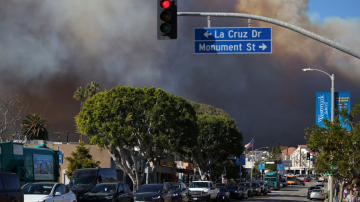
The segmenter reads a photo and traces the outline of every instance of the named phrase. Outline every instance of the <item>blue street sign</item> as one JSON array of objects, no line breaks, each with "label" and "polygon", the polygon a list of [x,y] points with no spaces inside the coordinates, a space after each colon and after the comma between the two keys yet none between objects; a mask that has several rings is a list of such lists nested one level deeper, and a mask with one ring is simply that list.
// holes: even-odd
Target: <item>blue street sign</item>
[{"label": "blue street sign", "polygon": [[59,164],[63,164],[63,151],[59,151]]},{"label": "blue street sign", "polygon": [[311,158],[310,161],[315,161],[315,158]]},{"label": "blue street sign", "polygon": [[283,164],[277,164],[277,170],[283,170]]},{"label": "blue street sign", "polygon": [[246,156],[247,155],[243,154],[241,156],[241,165],[246,165],[245,159],[246,161]]},{"label": "blue street sign", "polygon": [[236,158],[236,165],[239,166],[241,162],[240,163],[241,159],[240,158]]},{"label": "blue street sign", "polygon": [[195,28],[195,32],[194,53],[199,54],[230,54],[237,53],[241,54],[248,53],[272,53],[272,27],[242,27],[240,28]]}]

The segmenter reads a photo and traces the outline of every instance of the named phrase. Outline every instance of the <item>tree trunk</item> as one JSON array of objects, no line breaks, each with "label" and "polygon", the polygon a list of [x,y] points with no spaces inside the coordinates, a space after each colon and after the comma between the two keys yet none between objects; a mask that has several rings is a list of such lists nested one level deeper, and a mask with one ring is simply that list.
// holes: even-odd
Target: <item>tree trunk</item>
[{"label": "tree trunk", "polygon": [[344,180],[340,180],[339,187],[339,191],[338,196],[339,198],[339,202],[342,202],[343,198],[343,194]]}]

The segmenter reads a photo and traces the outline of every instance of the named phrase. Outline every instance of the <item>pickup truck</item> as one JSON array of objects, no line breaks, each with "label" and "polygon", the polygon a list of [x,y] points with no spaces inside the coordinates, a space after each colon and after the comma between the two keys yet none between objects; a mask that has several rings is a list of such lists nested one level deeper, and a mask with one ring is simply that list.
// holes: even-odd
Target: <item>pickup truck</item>
[{"label": "pickup truck", "polygon": [[217,188],[215,186],[211,181],[195,181],[191,183],[189,187],[191,197],[193,201],[202,201],[211,202],[209,201],[217,202],[219,196],[220,190]]}]

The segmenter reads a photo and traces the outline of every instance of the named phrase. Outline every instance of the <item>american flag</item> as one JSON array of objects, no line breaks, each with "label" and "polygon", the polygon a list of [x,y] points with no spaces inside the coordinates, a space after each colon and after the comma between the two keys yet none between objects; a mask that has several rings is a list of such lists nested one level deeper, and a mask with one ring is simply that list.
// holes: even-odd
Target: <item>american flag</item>
[{"label": "american flag", "polygon": [[253,138],[249,143],[245,145],[245,149],[247,150],[249,148],[253,146]]}]

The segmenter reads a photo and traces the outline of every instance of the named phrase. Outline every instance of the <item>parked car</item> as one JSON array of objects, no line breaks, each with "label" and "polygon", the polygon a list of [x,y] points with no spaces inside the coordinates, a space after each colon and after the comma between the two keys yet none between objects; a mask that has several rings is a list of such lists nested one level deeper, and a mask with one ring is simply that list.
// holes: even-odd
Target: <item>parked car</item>
[{"label": "parked car", "polygon": [[242,192],[242,198],[240,199],[248,199],[249,195],[249,192],[247,188],[240,186],[239,186]]},{"label": "parked car", "polygon": [[14,173],[4,172],[0,172],[0,201],[14,201],[23,202],[24,200],[24,195],[22,190],[20,187],[20,181],[18,175]]},{"label": "parked car", "polygon": [[287,180],[285,179],[281,179],[280,181],[283,185],[284,187],[288,186]]},{"label": "parked car", "polygon": [[215,187],[215,185],[210,181],[195,181],[191,183],[189,187],[191,196],[194,202],[195,201],[208,201],[212,200],[215,202],[218,200],[219,193],[219,189]]},{"label": "parked car", "polygon": [[235,200],[243,199],[243,192],[238,185],[227,185],[226,187],[228,190],[230,194],[230,199],[237,199]]},{"label": "parked car", "polygon": [[305,182],[303,180],[299,180],[298,183],[298,185],[302,185],[305,186]]},{"label": "parked car", "polygon": [[299,180],[301,179],[296,179],[296,184],[299,185]]},{"label": "parked car", "polygon": [[228,184],[226,183],[220,183],[216,184],[217,189],[219,187],[224,187]]},{"label": "parked car", "polygon": [[127,184],[121,183],[103,183],[101,184],[97,184],[95,187],[85,194],[84,194],[82,199],[85,201],[100,202],[107,201],[128,202],[132,202],[134,197],[132,192]]},{"label": "parked car", "polygon": [[259,182],[260,186],[261,189],[260,194],[267,195],[268,192],[267,187],[267,185],[266,187],[263,181],[261,181]]},{"label": "parked car", "polygon": [[311,178],[304,178],[304,182],[310,182],[311,180]]},{"label": "parked car", "polygon": [[322,189],[318,186],[312,186],[308,188],[307,197],[308,200],[310,198],[310,194],[313,189]]},{"label": "parked car", "polygon": [[99,183],[116,182],[117,182],[117,173],[115,169],[109,168],[88,168],[84,169],[77,169],[72,176],[69,183],[69,187],[71,191],[75,193],[77,197],[77,202],[82,202],[82,198],[85,193],[89,191],[96,185]]},{"label": "parked car", "polygon": [[325,195],[323,190],[321,189],[313,189],[310,194],[310,200],[315,199],[325,200]]},{"label": "parked car", "polygon": [[326,178],[324,178],[324,182],[328,182],[328,179]]},{"label": "parked car", "polygon": [[24,194],[24,200],[25,202],[29,202],[36,201],[34,202],[43,201],[55,201],[68,202],[72,202],[76,201],[76,196],[67,186],[62,183],[54,182],[34,182],[32,183],[28,183],[26,184],[21,188]]},{"label": "parked car", "polygon": [[248,191],[248,195],[249,197],[253,197],[254,193],[253,194],[253,189],[250,182],[241,182],[243,183],[239,183],[239,185],[247,189]]},{"label": "parked car", "polygon": [[257,196],[259,196],[261,193],[261,188],[259,183],[257,182],[253,183],[251,183],[251,185],[253,189],[253,194]]},{"label": "parked car", "polygon": [[170,188],[173,192],[173,196],[174,200],[173,201],[183,202],[187,202],[190,201],[191,196],[190,195],[190,191],[187,186],[183,183],[169,183],[169,186]]},{"label": "parked car", "polygon": [[324,181],[322,180],[318,180],[316,184],[316,186],[320,186],[324,187]]},{"label": "parked car", "polygon": [[218,201],[226,201],[226,202],[230,200],[230,193],[225,186],[224,187],[220,187],[218,188],[220,192],[219,193]]},{"label": "parked car", "polygon": [[141,185],[134,195],[134,201],[147,201],[160,202],[158,201],[165,202],[172,202],[173,198],[172,199],[173,194],[167,182],[162,184],[158,183],[160,184],[147,184]]}]

